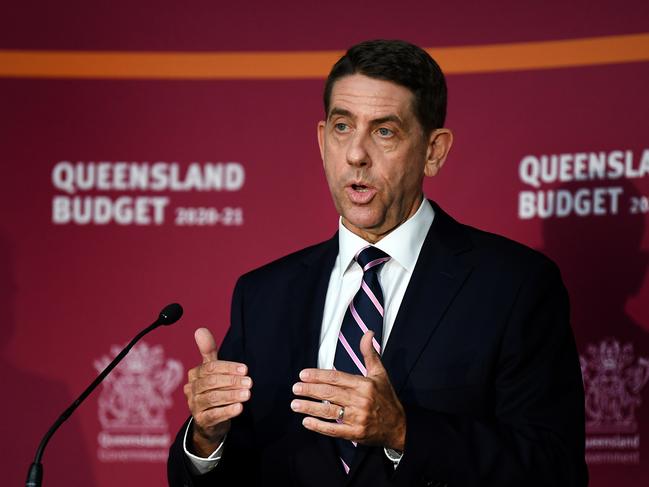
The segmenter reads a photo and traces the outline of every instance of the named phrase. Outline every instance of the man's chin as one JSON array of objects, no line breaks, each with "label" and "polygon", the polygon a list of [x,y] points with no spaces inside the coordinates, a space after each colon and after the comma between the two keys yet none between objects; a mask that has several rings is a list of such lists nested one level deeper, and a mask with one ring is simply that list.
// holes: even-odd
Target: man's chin
[{"label": "man's chin", "polygon": [[377,215],[369,212],[359,214],[359,212],[346,212],[342,217],[343,225],[349,230],[358,235],[371,234],[380,234],[383,221],[384,220]]}]

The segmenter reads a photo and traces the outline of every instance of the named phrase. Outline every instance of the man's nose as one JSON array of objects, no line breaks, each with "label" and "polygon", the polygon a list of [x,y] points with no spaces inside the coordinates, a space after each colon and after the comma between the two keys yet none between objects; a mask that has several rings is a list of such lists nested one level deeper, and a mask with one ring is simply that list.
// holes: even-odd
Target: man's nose
[{"label": "man's nose", "polygon": [[369,142],[367,134],[366,134],[361,131],[356,131],[351,138],[347,150],[347,161],[350,165],[362,167],[370,164],[371,161],[369,155],[367,145]]}]

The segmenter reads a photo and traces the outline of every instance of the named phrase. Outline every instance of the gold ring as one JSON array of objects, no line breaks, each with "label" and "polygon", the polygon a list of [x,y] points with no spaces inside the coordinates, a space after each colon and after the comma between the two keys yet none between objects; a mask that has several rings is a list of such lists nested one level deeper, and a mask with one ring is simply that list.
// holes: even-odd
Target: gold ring
[{"label": "gold ring", "polygon": [[344,416],[345,412],[345,408],[342,406],[341,406],[338,412],[338,416],[336,420],[337,423],[342,423],[343,421]]}]

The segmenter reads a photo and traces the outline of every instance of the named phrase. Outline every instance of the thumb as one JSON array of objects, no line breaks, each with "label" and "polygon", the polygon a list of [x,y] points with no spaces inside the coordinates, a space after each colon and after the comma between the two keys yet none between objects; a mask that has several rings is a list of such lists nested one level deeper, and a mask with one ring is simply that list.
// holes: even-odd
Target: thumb
[{"label": "thumb", "polygon": [[195,331],[194,336],[197,345],[203,359],[203,363],[205,363],[218,360],[216,343],[212,334],[207,328],[200,328]]},{"label": "thumb", "polygon": [[368,331],[362,336],[360,343],[360,348],[366,367],[368,376],[381,374],[385,372],[385,370],[383,366],[379,355],[376,349],[380,346],[374,337],[374,331]]}]

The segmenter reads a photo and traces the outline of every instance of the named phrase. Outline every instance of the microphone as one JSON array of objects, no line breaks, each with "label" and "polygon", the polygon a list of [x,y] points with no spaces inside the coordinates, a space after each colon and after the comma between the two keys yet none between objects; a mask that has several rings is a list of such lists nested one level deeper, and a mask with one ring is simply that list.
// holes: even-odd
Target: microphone
[{"label": "microphone", "polygon": [[26,487],[40,487],[42,482],[43,472],[41,461],[45,448],[51,438],[56,431],[70,416],[74,411],[103,380],[113,369],[127,354],[134,345],[145,335],[160,325],[167,326],[172,324],[179,320],[183,313],[183,309],[181,305],[177,303],[173,303],[166,306],[161,310],[157,319],[150,325],[134,337],[131,341],[105,368],[97,377],[83,392],[60,416],[50,428],[42,439],[36,452],[34,461],[30,466],[26,482]]},{"label": "microphone", "polygon": [[172,303],[163,308],[160,313],[157,321],[159,321],[161,325],[167,326],[173,324],[180,319],[183,313],[183,309],[181,305],[177,303]]}]

